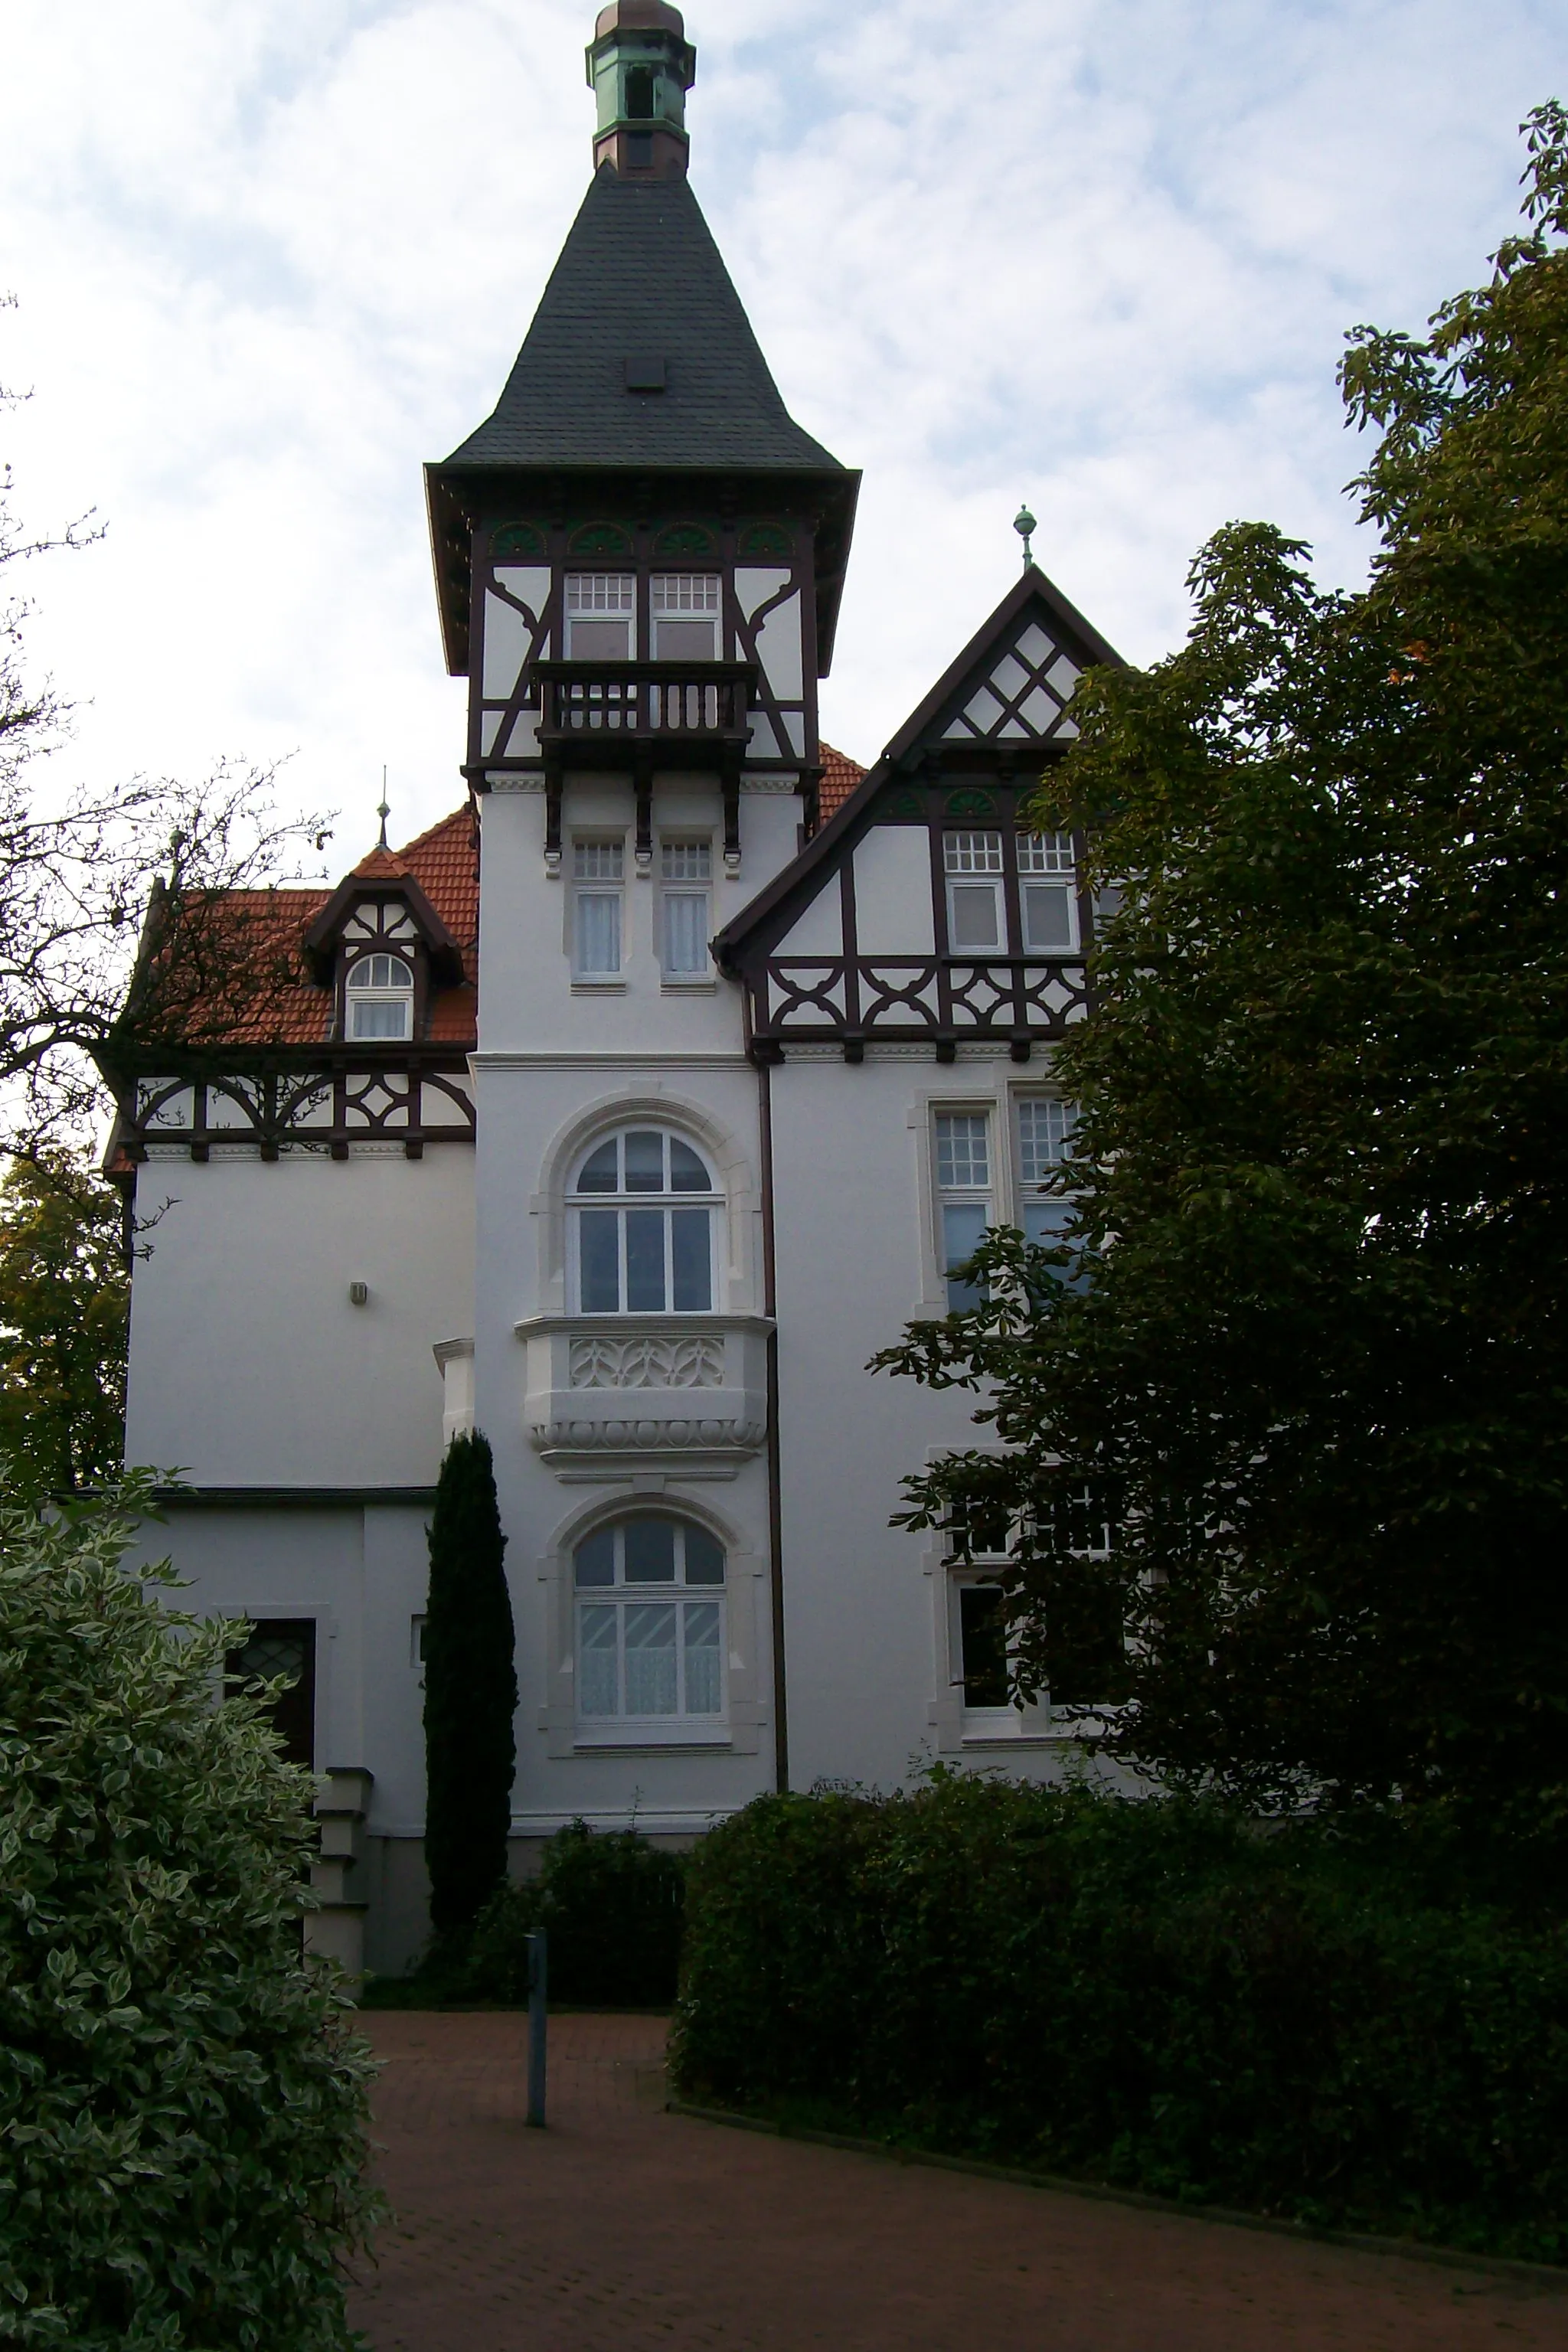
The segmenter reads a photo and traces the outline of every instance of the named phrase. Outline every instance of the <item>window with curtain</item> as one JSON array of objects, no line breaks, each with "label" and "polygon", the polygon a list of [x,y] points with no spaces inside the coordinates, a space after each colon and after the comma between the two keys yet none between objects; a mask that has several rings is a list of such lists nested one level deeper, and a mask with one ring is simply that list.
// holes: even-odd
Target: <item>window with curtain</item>
[{"label": "window with curtain", "polygon": [[676,1517],[651,1514],[628,1517],[595,1529],[577,1545],[573,1556],[576,1708],[580,1727],[607,1736],[637,1731],[656,1736],[688,1727],[699,1734],[721,1728],[724,1709],[724,1613],[725,1553],[716,1537],[694,1522]]},{"label": "window with curtain", "polygon": [[579,839],[574,842],[573,967],[577,978],[596,980],[618,977],[622,968],[622,918],[625,845],[621,840]]},{"label": "window with curtain", "polygon": [[412,1037],[415,981],[413,967],[402,957],[385,952],[361,956],[348,967],[346,978],[347,1037],[352,1041],[406,1041]]},{"label": "window with curtain", "polygon": [[661,845],[661,942],[663,976],[672,982],[707,980],[712,970],[709,950],[711,846],[707,839],[666,839]]},{"label": "window with curtain", "polygon": [[703,1158],[681,1138],[661,1129],[626,1128],[596,1145],[584,1160],[570,1188],[569,1205],[577,1310],[583,1313],[709,1313],[713,1307],[718,1187]]}]

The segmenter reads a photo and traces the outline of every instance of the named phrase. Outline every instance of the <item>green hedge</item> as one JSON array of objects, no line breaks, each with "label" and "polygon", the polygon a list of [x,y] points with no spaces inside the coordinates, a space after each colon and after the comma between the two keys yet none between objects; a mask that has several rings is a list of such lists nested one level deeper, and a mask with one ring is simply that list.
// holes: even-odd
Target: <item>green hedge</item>
[{"label": "green hedge", "polygon": [[538,1876],[499,1888],[479,1916],[464,1959],[458,1991],[462,1998],[519,2003],[528,1999],[527,1937],[532,1929],[547,1930],[549,1990],[552,2000],[593,2007],[664,2007],[674,2000],[681,1938],[685,1858],[651,1845],[634,1832],[594,1833],[580,1820],[561,1831],[547,1844]]},{"label": "green hedge", "polygon": [[1191,2199],[1546,2260],[1568,2260],[1568,1930],[1472,1896],[1434,1900],[1442,1856],[1386,1824],[1359,1842],[1306,1824],[1266,1835],[1218,1810],[941,1775],[916,1794],[882,1799],[832,1794],[762,1799],[711,1833],[693,1859],[673,2066],[683,2095]]}]

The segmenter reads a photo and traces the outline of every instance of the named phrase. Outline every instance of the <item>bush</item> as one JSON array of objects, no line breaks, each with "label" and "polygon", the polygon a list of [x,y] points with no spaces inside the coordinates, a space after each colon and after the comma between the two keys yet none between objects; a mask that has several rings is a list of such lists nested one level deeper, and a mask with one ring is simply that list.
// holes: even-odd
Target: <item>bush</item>
[{"label": "bush", "polygon": [[549,1841],[539,1877],[497,1889],[478,1923],[469,1954],[466,1985],[471,1997],[520,2002],[528,1997],[527,1935],[539,1927],[548,1931],[548,1972],[551,1999],[592,2007],[664,2006],[675,1999],[682,1928],[684,1871],[682,1859],[629,1832],[595,1835],[579,1820]]},{"label": "bush", "polygon": [[[300,1884],[310,1839],[308,1776],[282,1763],[254,1697],[215,1706],[232,1625],[202,1627],[166,1610],[121,1567],[145,1482],[131,1480],[119,1499],[74,1506],[46,1520],[16,1510],[0,1512],[0,2311],[6,2341],[89,2352],[218,2352],[218,2347],[313,2352],[350,2346],[341,2257],[363,2241],[375,2202],[363,2181],[370,2053],[345,2030],[346,2000],[328,1974],[300,1958]],[[143,1574],[147,1584],[174,1582],[167,1568]]]},{"label": "bush", "polygon": [[942,1775],[914,1796],[762,1798],[710,1834],[692,1861],[673,2066],[683,2095],[1190,2199],[1554,2261],[1568,2258],[1568,1932],[1473,1896],[1432,1900],[1433,1839],[1382,1822],[1360,1838],[1306,1822],[1267,1834],[1220,1810]]}]

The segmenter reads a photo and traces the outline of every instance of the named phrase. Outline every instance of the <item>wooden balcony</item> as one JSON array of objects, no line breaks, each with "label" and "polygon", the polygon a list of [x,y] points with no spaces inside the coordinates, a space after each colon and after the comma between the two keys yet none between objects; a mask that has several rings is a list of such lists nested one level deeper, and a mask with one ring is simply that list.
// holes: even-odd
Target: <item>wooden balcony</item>
[{"label": "wooden balcony", "polygon": [[757,672],[752,664],[726,663],[540,661],[532,669],[540,698],[539,744],[547,761],[561,766],[731,767],[743,758],[750,733],[750,706]]}]

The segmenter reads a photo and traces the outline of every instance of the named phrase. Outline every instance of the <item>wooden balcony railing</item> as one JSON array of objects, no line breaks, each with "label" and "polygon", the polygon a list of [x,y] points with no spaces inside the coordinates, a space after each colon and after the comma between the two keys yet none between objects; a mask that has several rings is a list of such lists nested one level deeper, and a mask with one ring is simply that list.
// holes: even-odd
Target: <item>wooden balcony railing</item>
[{"label": "wooden balcony railing", "polygon": [[757,673],[752,665],[729,663],[628,662],[620,663],[542,661],[533,667],[541,695],[540,744],[572,745],[597,736],[661,745],[743,743],[748,736],[751,697]]}]

